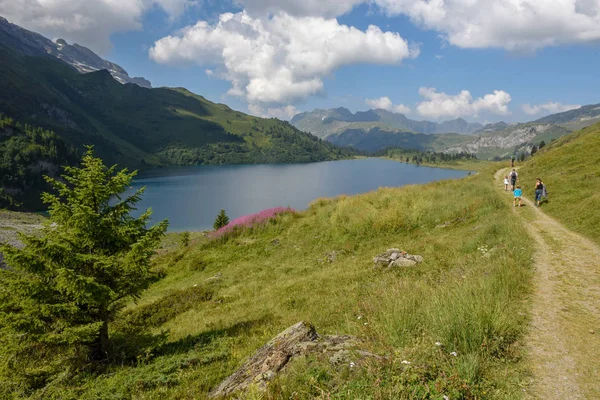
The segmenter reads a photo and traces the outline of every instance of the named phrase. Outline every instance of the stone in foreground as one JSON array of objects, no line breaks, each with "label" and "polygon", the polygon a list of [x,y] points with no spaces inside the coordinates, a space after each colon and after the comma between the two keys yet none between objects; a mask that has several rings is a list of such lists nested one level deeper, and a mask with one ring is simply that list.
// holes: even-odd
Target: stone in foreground
[{"label": "stone in foreground", "polygon": [[261,348],[251,357],[235,372],[227,378],[209,394],[210,399],[230,396],[235,393],[242,391],[253,385],[262,390],[266,389],[268,383],[295,357],[311,353],[318,353],[327,355],[330,363],[337,365],[349,363],[350,367],[356,365],[355,361],[367,357],[381,358],[379,356],[363,351],[354,351],[360,340],[354,337],[348,336],[319,336],[312,325],[304,322],[299,322],[278,335]]}]

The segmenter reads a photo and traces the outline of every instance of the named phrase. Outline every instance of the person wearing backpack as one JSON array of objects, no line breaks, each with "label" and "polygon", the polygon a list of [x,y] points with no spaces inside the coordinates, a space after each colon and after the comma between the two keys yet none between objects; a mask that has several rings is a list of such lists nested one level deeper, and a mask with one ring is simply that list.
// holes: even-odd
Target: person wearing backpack
[{"label": "person wearing backpack", "polygon": [[542,194],[541,196],[545,199],[547,199],[548,194],[547,191],[547,186],[542,182],[543,187],[542,190]]},{"label": "person wearing backpack", "polygon": [[541,202],[541,198],[544,191],[544,185],[541,179],[537,177],[536,182],[535,191],[535,195],[536,207],[540,207]]},{"label": "person wearing backpack", "polygon": [[515,186],[518,179],[518,174],[515,169],[513,169],[509,176],[511,183],[511,190],[513,191],[515,190]]}]

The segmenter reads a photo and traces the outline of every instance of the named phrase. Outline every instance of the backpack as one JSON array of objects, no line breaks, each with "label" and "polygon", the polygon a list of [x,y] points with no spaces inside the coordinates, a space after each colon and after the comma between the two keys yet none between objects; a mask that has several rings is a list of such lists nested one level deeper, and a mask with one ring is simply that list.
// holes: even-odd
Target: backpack
[{"label": "backpack", "polygon": [[512,171],[510,174],[510,178],[514,180],[515,179],[517,178],[517,174],[516,171]]}]

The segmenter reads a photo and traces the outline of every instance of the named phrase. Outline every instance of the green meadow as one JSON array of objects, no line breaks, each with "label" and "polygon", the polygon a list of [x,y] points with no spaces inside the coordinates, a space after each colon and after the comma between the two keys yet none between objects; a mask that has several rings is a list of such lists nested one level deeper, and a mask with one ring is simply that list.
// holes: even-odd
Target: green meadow
[{"label": "green meadow", "polygon": [[[194,232],[188,246],[183,246],[181,233],[168,235],[153,263],[161,278],[136,302],[132,302],[111,328],[115,349],[114,358],[101,368],[55,382],[32,394],[32,398],[143,399],[203,399],[215,386],[272,337],[294,323],[304,320],[313,324],[319,334],[349,334],[364,339],[363,349],[385,357],[379,360],[367,361],[359,369],[344,365],[334,367],[317,355],[295,359],[263,394],[252,390],[243,396],[250,398],[443,398],[519,398],[521,383],[526,379],[519,342],[527,323],[527,301],[531,271],[532,244],[519,221],[509,216],[510,206],[492,185],[493,168],[463,179],[401,188],[383,188],[363,195],[316,200],[306,212],[283,214],[266,224],[218,239]],[[413,267],[390,270],[375,268],[371,258],[393,246],[424,257],[424,262]]]},{"label": "green meadow", "polygon": [[[3,392],[5,396],[53,399],[202,399],[266,342],[288,327],[302,320],[313,324],[320,335],[352,335],[361,339],[361,349],[382,357],[364,359],[357,365],[332,365],[326,357],[316,354],[295,358],[267,387],[266,393],[252,387],[237,397],[253,399],[309,398],[360,399],[519,399],[532,380],[522,342],[528,326],[532,288],[534,242],[526,232],[528,210],[521,219],[514,213],[511,200],[493,178],[501,164],[487,164],[476,174],[461,179],[395,188],[383,188],[363,195],[316,199],[305,212],[286,212],[267,222],[216,238],[205,232],[167,234],[153,259],[153,269],[158,279],[110,325],[113,349],[111,358],[92,368],[83,366],[78,373],[58,377],[39,390]],[[573,229],[599,241],[595,213],[598,196],[598,137],[600,126],[596,125],[549,144],[520,167],[520,178],[527,197],[533,195],[527,183],[541,175],[551,194],[542,209]],[[395,247],[423,257],[425,261],[412,267],[385,269],[374,266],[372,257]]]}]

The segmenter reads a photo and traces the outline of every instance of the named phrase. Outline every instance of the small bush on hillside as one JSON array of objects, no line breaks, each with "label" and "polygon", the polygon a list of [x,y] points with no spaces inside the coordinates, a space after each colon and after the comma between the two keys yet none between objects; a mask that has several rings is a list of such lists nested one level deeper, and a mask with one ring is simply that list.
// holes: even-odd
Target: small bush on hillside
[{"label": "small bush on hillside", "polygon": [[226,214],[224,209],[221,209],[220,213],[219,213],[214,222],[213,227],[216,231],[217,230],[225,226],[229,223],[229,219],[227,215]]},{"label": "small bush on hillside", "polygon": [[181,241],[182,247],[187,247],[189,246],[190,238],[190,234],[188,231],[181,233]]},{"label": "small bush on hillside", "polygon": [[143,189],[113,205],[111,201],[129,187],[135,174],[125,171],[115,172],[116,167],[107,168],[90,148],[83,158],[81,168],[66,167],[62,182],[46,177],[58,194],[43,193],[43,201],[49,205],[49,219],[38,236],[22,235],[23,249],[7,245],[0,248],[10,269],[0,271],[0,378],[8,392],[21,393],[44,386],[58,375],[64,379],[90,360],[107,359],[110,349],[108,323],[113,321],[129,299],[139,297],[140,293],[149,286],[154,277],[150,270],[150,258],[167,228],[166,220],[149,229],[145,228],[151,214],[150,209],[135,219],[129,214],[141,197]]}]

